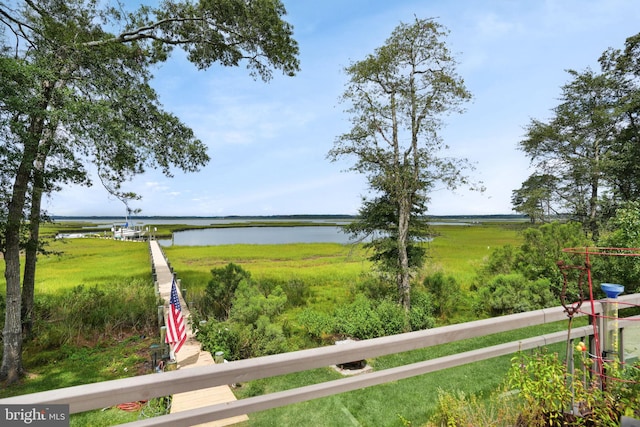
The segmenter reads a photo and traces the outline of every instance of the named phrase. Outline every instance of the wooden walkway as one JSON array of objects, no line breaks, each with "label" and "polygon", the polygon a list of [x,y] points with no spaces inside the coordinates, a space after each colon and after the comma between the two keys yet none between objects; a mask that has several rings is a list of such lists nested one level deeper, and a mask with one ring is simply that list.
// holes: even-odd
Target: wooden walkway
[{"label": "wooden walkway", "polygon": [[[171,414],[173,413],[236,400],[235,396],[229,386],[218,386],[210,388],[176,394],[172,398]],[[191,367],[209,365],[215,363],[210,353],[202,350],[200,344],[193,335],[191,326],[189,322],[190,315],[188,307],[180,295],[182,311],[187,325],[187,340],[176,355],[177,369],[187,369]],[[168,308],[173,275],[158,242],[154,240],[149,241],[153,266],[156,273],[160,295],[165,303],[165,313],[168,313]],[[248,416],[244,415],[231,418],[200,424],[199,427],[213,427],[226,426],[248,420]]]}]

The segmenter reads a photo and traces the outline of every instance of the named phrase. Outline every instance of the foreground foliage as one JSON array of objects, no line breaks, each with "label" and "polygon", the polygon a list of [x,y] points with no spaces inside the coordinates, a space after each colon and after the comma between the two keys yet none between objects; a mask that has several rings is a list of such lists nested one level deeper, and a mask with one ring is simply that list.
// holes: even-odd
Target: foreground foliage
[{"label": "foreground foliage", "polygon": [[487,399],[483,399],[476,395],[468,395],[463,392],[440,392],[437,410],[429,425],[445,426],[521,426],[525,427],[548,426],[584,426],[615,427],[620,426],[620,416],[640,417],[640,363],[623,367],[616,361],[607,368],[607,377],[604,384],[592,373],[593,361],[581,350],[577,356],[579,369],[571,373],[558,354],[541,349],[530,353],[520,353],[512,358],[512,363],[504,384]]}]

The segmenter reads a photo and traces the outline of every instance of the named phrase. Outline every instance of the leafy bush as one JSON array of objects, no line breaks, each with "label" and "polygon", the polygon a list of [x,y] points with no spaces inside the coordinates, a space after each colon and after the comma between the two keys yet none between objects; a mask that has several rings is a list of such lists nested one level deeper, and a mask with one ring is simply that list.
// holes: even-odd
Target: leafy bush
[{"label": "leafy bush", "polygon": [[287,297],[288,306],[293,307],[304,306],[311,297],[312,293],[310,288],[308,284],[302,280],[298,279],[292,279],[282,285],[282,288],[285,293]]},{"label": "leafy bush", "polygon": [[[551,291],[559,298],[563,285],[563,280],[561,272],[557,264],[559,260],[569,264],[584,263],[583,259],[576,260],[571,254],[562,251],[566,248],[578,248],[593,245],[593,242],[586,238],[582,225],[576,222],[563,223],[553,222],[537,228],[529,228],[523,232],[524,241],[516,255],[515,266],[515,271],[520,272],[528,279],[534,281],[538,279],[548,279]],[[569,289],[571,293],[576,293],[574,289]]]},{"label": "leafy bush", "polygon": [[439,390],[437,407],[427,426],[450,426],[454,427],[461,426],[479,426],[486,427],[519,426],[518,422],[523,409],[514,394],[501,391],[492,395],[487,399],[474,395],[467,395],[463,392],[451,393]]},{"label": "leafy bush", "polygon": [[424,288],[431,295],[433,307],[434,315],[443,319],[447,318],[453,314],[460,301],[460,296],[461,292],[460,287],[454,277],[446,276],[440,272],[426,277],[423,282]]},{"label": "leafy bush", "polygon": [[293,350],[289,346],[281,326],[273,322],[266,316],[262,314],[257,320],[253,327],[245,327],[241,329],[241,337],[246,344],[245,348],[243,348],[244,358],[288,352]]},{"label": "leafy bush", "polygon": [[383,330],[382,323],[378,314],[375,310],[372,301],[362,295],[358,295],[350,304],[344,305],[337,308],[334,313],[334,317],[339,320],[334,323],[335,333],[348,337],[359,339],[366,339],[373,338],[383,335]]},{"label": "leafy bush", "polygon": [[533,281],[527,279],[519,273],[513,274],[503,274],[493,277],[491,281],[477,290],[474,308],[475,312],[480,315],[487,315],[491,317],[529,311],[556,305],[558,301],[550,289],[549,279],[540,279]]},{"label": "leafy bush", "polygon": [[328,334],[332,333],[335,329],[334,325],[335,319],[333,315],[319,312],[320,311],[306,308],[299,314],[298,319],[299,323],[303,326],[311,337],[319,341],[323,341]]},{"label": "leafy bush", "polygon": [[381,323],[381,327],[383,335],[391,335],[404,332],[405,322],[404,309],[398,304],[388,299],[385,299],[378,303],[377,307],[375,309]]},{"label": "leafy bush", "polygon": [[422,330],[431,328],[435,326],[435,320],[433,317],[433,308],[431,300],[429,296],[426,292],[421,292],[416,290],[412,290],[411,299],[411,309],[409,313],[409,321],[411,330]]},{"label": "leafy bush", "polygon": [[208,283],[205,292],[204,301],[200,310],[205,317],[212,315],[219,320],[225,320],[229,317],[235,294],[237,288],[241,282],[249,280],[251,276],[249,272],[245,270],[240,266],[230,262],[226,267],[211,269],[212,278]]},{"label": "leafy bush", "polygon": [[226,360],[236,360],[240,359],[240,338],[236,325],[230,322],[222,322],[214,320],[210,320],[205,323],[200,323],[195,336],[202,345],[203,350],[207,351],[214,355],[218,352],[223,352]]},{"label": "leafy bush", "polygon": [[591,382],[591,375],[585,375],[592,370],[592,360],[583,352],[577,357],[581,359],[583,372],[570,373],[556,353],[550,353],[543,349],[530,354],[522,352],[514,356],[504,385],[487,399],[472,395],[468,396],[461,392],[453,393],[440,392],[436,411],[427,426],[583,426],[618,427],[620,415],[636,417],[640,414],[640,364],[624,367],[614,364],[609,366],[605,388],[600,386],[599,378]]},{"label": "leafy bush", "polygon": [[352,292],[355,295],[360,294],[364,295],[373,300],[380,300],[397,298],[397,289],[395,284],[383,275],[376,273],[371,274],[363,274],[362,279],[357,281]]},{"label": "leafy bush", "polygon": [[[585,259],[576,259],[574,255],[564,252],[563,249],[590,246],[594,244],[585,237],[582,227],[579,223],[571,222],[567,223],[553,222],[536,228],[532,227],[523,231],[523,244],[517,249],[509,245],[504,246],[493,251],[485,264],[480,270],[472,290],[482,289],[489,283],[494,282],[496,276],[506,277],[520,275],[526,280],[521,283],[530,283],[529,287],[541,285],[545,280],[548,288],[557,298],[551,302],[556,305],[564,287],[564,279],[561,271],[558,267],[559,260],[568,265],[582,264]],[[569,286],[566,292],[570,300],[576,300],[579,294],[575,277],[568,281]],[[499,313],[510,312],[509,307],[505,310],[498,309]],[[483,297],[478,295],[478,300]],[[543,299],[547,299],[545,294]]]},{"label": "leafy bush", "polygon": [[281,326],[275,323],[274,319],[283,311],[287,303],[287,297],[279,285],[259,287],[249,280],[245,279],[238,282],[232,301],[228,319],[224,321],[210,319],[204,325],[200,326],[197,336],[205,349],[211,352],[223,351],[227,360],[235,360],[286,352],[291,350]]},{"label": "leafy bush", "polygon": [[358,294],[351,303],[335,308],[332,313],[322,313],[309,309],[305,310],[298,316],[298,320],[313,338],[321,341],[334,336],[345,338],[366,339],[406,332],[405,327],[408,321],[412,330],[426,329],[434,326],[435,321],[432,315],[432,309],[429,296],[423,292],[412,291],[412,306],[407,320],[403,307],[387,298],[378,302]]},{"label": "leafy bush", "polygon": [[247,281],[244,281],[239,284],[230,314],[230,319],[238,323],[256,325],[260,316],[265,316],[271,319],[283,312],[287,302],[287,297],[279,285],[271,293],[265,296],[257,288]]}]

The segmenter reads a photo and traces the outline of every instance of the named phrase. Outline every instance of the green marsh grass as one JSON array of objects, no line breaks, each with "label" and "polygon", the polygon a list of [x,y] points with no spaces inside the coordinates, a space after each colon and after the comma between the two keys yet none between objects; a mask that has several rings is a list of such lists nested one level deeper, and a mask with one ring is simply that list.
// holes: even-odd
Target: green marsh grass
[{"label": "green marsh grass", "polygon": [[370,264],[366,259],[366,255],[361,247],[329,243],[307,244],[253,245],[229,245],[198,247],[167,247],[164,252],[182,282],[182,287],[187,288],[189,293],[202,293],[211,277],[211,269],[222,267],[232,262],[250,272],[252,279],[259,280],[266,279],[284,283],[293,280],[301,280],[312,289],[312,300],[310,304],[319,309],[330,308],[346,300],[351,289],[370,268]]},{"label": "green marsh grass", "polygon": [[124,277],[130,279],[138,278],[151,281],[151,267],[148,243],[142,242],[122,242],[109,239],[87,238],[54,240],[49,243],[47,250],[59,253],[51,255],[39,257],[36,281],[36,293],[55,293],[62,289],[70,288],[81,284],[89,286],[115,280]]},{"label": "green marsh grass", "polygon": [[516,246],[523,242],[518,229],[522,227],[512,223],[491,223],[489,224],[476,224],[468,226],[460,225],[439,225],[431,227],[436,234],[435,239],[430,242],[424,269],[424,274],[432,274],[439,271],[454,277],[463,289],[468,289],[478,269],[488,257],[494,249],[509,244]]}]

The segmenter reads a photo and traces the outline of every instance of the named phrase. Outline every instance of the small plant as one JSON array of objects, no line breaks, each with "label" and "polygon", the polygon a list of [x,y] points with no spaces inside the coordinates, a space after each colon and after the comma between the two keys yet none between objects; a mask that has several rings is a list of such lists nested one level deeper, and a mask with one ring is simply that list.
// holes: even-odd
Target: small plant
[{"label": "small plant", "polygon": [[468,426],[525,426],[529,427],[578,426],[618,427],[620,415],[636,417],[640,414],[640,363],[624,367],[620,363],[608,366],[606,384],[601,388],[599,379],[590,380],[594,363],[586,351],[586,345],[581,342],[574,347],[580,354],[583,369],[572,376],[556,353],[539,350],[531,354],[520,353],[512,358],[512,365],[503,388],[486,399],[475,395],[468,395],[460,391],[455,393],[439,390],[437,407],[427,426],[449,427]]},{"label": "small plant", "polygon": [[404,427],[410,427],[413,425],[411,421],[404,418],[401,414],[397,414],[397,415],[401,422]]},{"label": "small plant", "polygon": [[524,409],[516,394],[503,390],[493,394],[489,398],[485,399],[478,395],[468,395],[460,391],[453,393],[438,389],[438,405],[435,412],[427,426],[449,427],[470,426],[487,427],[510,426],[519,426],[518,422]]},{"label": "small plant", "polygon": [[632,366],[623,368],[619,363],[608,363],[606,379],[602,385],[600,378],[591,378],[593,361],[587,356],[586,347],[582,342],[575,347],[581,354],[583,372],[573,375],[566,370],[565,366],[556,353],[551,354],[544,351],[539,351],[530,356],[521,353],[512,359],[513,363],[508,376],[509,385],[517,390],[530,410],[528,414],[523,414],[526,425],[565,426],[619,426],[619,415],[634,415],[638,413],[640,401],[640,386],[637,380],[640,376],[636,367]]}]

